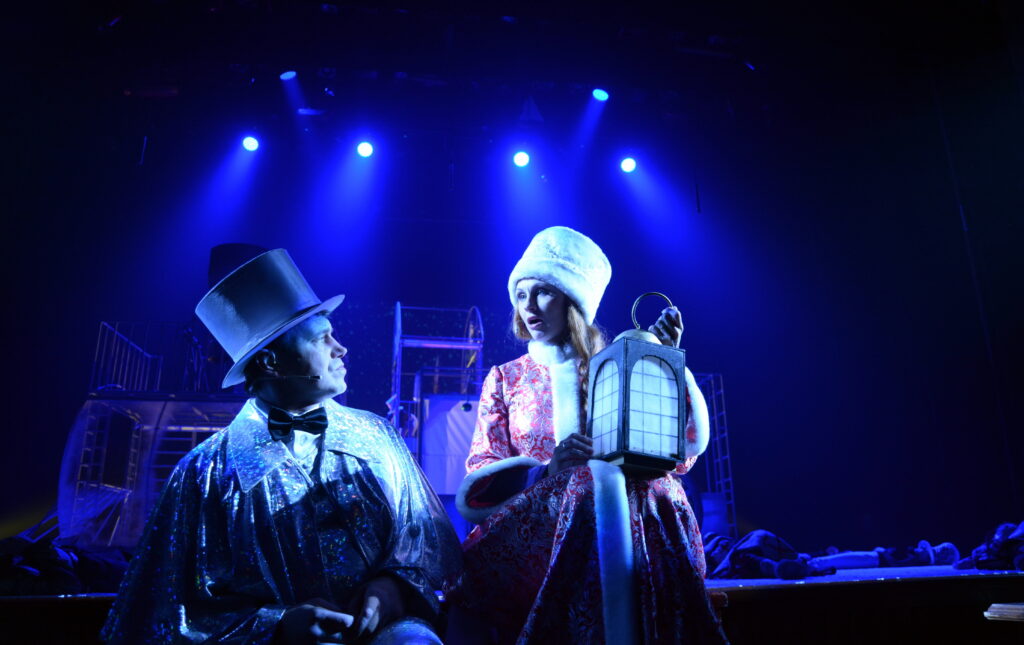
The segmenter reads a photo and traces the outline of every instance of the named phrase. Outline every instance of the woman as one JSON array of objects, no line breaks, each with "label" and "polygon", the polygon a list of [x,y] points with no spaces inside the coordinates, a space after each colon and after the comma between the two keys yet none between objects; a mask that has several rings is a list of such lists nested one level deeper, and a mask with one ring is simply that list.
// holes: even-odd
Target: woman
[{"label": "woman", "polygon": [[[652,479],[624,477],[619,469],[593,459],[592,441],[584,435],[589,361],[606,343],[592,321],[612,272],[606,256],[592,240],[570,228],[552,227],[537,234],[511,273],[507,287],[514,307],[513,332],[528,343],[528,354],[491,370],[485,381],[465,479],[456,497],[459,511],[477,525],[464,542],[465,570],[448,591],[457,616],[478,616],[493,632],[485,637],[501,643],[564,642],[720,643],[725,640],[709,603],[703,581],[705,564],[698,526],[678,478],[670,475]],[[699,391],[687,372],[688,398],[693,406],[687,429],[687,459],[676,472],[688,471],[707,444],[707,411]],[[678,311],[668,308],[651,328],[665,344],[677,345],[683,328]]]}]

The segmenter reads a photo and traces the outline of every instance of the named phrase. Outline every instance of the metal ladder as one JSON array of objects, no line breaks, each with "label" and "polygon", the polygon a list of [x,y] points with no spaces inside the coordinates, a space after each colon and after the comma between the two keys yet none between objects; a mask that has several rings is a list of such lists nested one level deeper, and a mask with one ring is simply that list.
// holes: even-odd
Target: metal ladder
[{"label": "metal ladder", "polygon": [[[408,306],[396,301],[394,316],[392,377],[391,393],[388,402],[388,418],[404,437],[418,437],[418,415],[420,402],[420,385],[423,371],[443,372],[447,370],[463,370],[469,372],[476,384],[482,383],[483,371],[482,357],[484,338],[483,324],[479,309],[474,306],[464,309]],[[417,352],[415,357],[407,356],[408,350],[431,350],[426,352]],[[410,447],[418,454],[418,441]],[[454,352],[460,352],[458,361],[453,360]],[[447,361],[442,364],[442,356]]]},{"label": "metal ladder", "polygon": [[711,435],[708,448],[704,457],[706,461],[707,491],[721,494],[725,502],[728,531],[730,536],[738,538],[734,492],[729,445],[723,381],[721,374],[713,374],[694,374],[695,378],[708,404]]}]

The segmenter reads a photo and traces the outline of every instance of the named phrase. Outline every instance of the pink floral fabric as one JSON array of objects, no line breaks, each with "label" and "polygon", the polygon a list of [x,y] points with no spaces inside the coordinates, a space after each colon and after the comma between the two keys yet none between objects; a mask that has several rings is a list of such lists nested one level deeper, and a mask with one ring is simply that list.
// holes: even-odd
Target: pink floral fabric
[{"label": "pink floral fabric", "polygon": [[[579,466],[545,478],[515,496],[471,532],[464,543],[464,572],[448,588],[450,601],[493,625],[499,643],[603,643],[604,631],[594,509],[594,483],[588,466]],[[726,640],[710,605],[704,585],[705,563],[699,529],[678,477],[671,475],[649,480],[626,477],[641,624],[637,626],[641,643],[722,643]],[[483,386],[477,426],[466,467],[469,472],[513,456],[529,456],[546,463],[554,452],[550,375],[547,368],[527,355],[491,370]],[[685,472],[694,463],[695,457],[676,469]]]},{"label": "pink floral fabric", "polygon": [[[537,362],[527,354],[514,361],[492,368],[483,385],[476,426],[467,463],[467,472],[472,472],[485,465],[513,456],[528,456],[543,462],[549,461],[553,454],[555,443],[551,420],[553,415],[549,368]],[[546,432],[537,430],[546,427]]]}]

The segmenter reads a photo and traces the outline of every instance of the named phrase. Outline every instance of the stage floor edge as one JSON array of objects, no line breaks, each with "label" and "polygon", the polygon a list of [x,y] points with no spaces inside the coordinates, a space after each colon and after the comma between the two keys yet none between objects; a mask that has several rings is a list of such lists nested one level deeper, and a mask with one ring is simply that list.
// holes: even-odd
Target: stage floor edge
[{"label": "stage floor edge", "polygon": [[1024,572],[1012,570],[987,570],[969,569],[959,570],[946,565],[940,566],[889,567],[838,570],[836,574],[811,577],[799,580],[763,579],[708,579],[705,584],[709,590],[729,592],[754,588],[761,589],[784,588],[796,586],[824,586],[838,584],[869,584],[902,581],[906,580],[979,578],[994,577],[1018,577],[1024,585]]},{"label": "stage floor edge", "polygon": [[1024,602],[1024,572],[989,570],[957,570],[948,565],[893,568],[850,569],[831,575],[791,581],[773,579],[707,580],[708,589],[715,595],[726,634],[733,645],[789,644],[870,645],[927,643],[931,645],[1021,645],[1024,641],[1024,623],[988,620],[984,612],[994,603]]}]

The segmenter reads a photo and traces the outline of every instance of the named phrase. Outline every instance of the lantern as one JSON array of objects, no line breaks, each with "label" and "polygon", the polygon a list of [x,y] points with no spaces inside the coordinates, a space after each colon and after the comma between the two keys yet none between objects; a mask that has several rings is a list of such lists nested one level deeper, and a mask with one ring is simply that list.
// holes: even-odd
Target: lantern
[{"label": "lantern", "polygon": [[685,427],[687,416],[685,368],[685,350],[663,345],[653,333],[641,329],[636,319],[636,308],[641,299],[656,294],[672,304],[665,294],[650,292],[637,297],[632,310],[632,319],[636,328],[619,334],[612,343],[591,359],[589,371],[589,393],[587,430],[594,443],[594,457],[619,466],[625,471],[657,476],[674,469],[677,462],[683,461],[685,452]]}]

